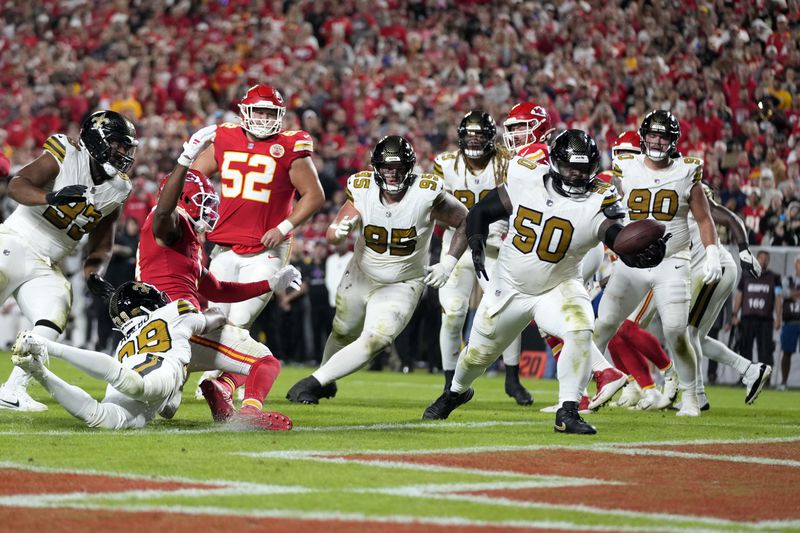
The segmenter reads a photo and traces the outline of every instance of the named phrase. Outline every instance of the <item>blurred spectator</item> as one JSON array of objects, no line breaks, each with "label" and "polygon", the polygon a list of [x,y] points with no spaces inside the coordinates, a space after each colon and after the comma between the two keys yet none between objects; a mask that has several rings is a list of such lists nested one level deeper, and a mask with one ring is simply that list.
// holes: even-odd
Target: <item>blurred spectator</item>
[{"label": "blurred spectator", "polygon": [[305,262],[301,270],[304,284],[306,284],[310,310],[310,318],[312,343],[307,353],[316,364],[320,364],[325,344],[330,333],[333,317],[329,303],[329,292],[326,286],[326,260],[328,252],[327,243],[323,240],[317,240],[314,245],[309,262]]}]

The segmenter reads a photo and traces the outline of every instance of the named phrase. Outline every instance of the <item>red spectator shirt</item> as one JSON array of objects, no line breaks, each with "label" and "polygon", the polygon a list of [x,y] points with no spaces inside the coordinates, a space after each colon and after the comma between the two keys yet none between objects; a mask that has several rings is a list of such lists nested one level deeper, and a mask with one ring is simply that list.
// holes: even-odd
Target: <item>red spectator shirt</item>
[{"label": "red spectator shirt", "polygon": [[142,227],[136,260],[136,280],[151,284],[168,295],[172,301],[180,298],[188,301],[199,309],[204,309],[200,302],[207,300],[200,298],[198,288],[203,267],[202,247],[192,224],[183,214],[178,217],[182,236],[177,242],[167,247],[161,246],[156,242],[152,227],[153,211],[151,211]]},{"label": "red spectator shirt", "polygon": [[283,131],[264,140],[250,141],[239,124],[227,123],[218,127],[214,144],[214,151],[221,178],[219,218],[214,230],[208,237],[211,242],[231,248],[238,254],[256,253],[264,249],[260,239],[270,229],[274,228],[291,213],[295,189],[289,177],[289,170],[293,161],[302,157],[309,157],[313,152],[313,141],[306,131]]}]

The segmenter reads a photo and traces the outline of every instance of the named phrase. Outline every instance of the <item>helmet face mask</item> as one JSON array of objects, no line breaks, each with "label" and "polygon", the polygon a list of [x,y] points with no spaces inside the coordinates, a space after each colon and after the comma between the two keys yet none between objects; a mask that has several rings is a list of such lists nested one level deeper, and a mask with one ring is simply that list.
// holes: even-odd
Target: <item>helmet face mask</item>
[{"label": "helmet face mask", "polygon": [[109,302],[109,314],[114,325],[122,330],[128,322],[138,317],[147,316],[159,308],[169,303],[169,299],[166,294],[147,283],[129,281],[119,286],[112,295]]},{"label": "helmet face mask", "polygon": [[267,138],[281,131],[282,122],[286,109],[283,99],[279,91],[268,85],[255,85],[249,89],[239,105],[242,121],[242,127],[256,138]]},{"label": "helmet face mask", "polygon": [[576,198],[586,197],[592,186],[594,177],[600,166],[600,158],[599,151],[594,140],[582,130],[566,130],[555,139],[552,146],[550,156],[550,168],[549,175],[557,192],[564,196]]},{"label": "helmet face mask", "polygon": [[514,106],[509,113],[503,124],[506,131],[503,135],[504,144],[512,153],[516,153],[523,147],[529,144],[538,142],[543,143],[547,141],[551,130],[551,124],[549,115],[543,107],[531,102],[524,102]]},{"label": "helmet face mask", "polygon": [[639,135],[642,152],[653,161],[662,161],[671,157],[677,151],[677,144],[681,134],[679,124],[675,116],[667,110],[655,110],[646,115],[639,129]]},{"label": "helmet face mask", "polygon": [[386,192],[392,194],[402,193],[410,186],[414,179],[413,169],[416,162],[416,156],[412,146],[407,140],[400,136],[392,135],[384,138],[378,143],[373,151],[371,161],[374,171],[375,180],[379,187]]},{"label": "helmet face mask", "polygon": [[126,180],[135,160],[135,153],[138,142],[135,128],[131,122],[120,114],[112,111],[99,111],[92,114],[83,122],[80,133],[81,143],[92,159],[100,165],[108,176],[112,178],[119,176]]},{"label": "helmet face mask", "polygon": [[464,156],[470,159],[479,159],[494,154],[495,149],[494,144],[494,139],[496,135],[496,126],[492,117],[487,113],[476,110],[473,110],[466,114],[459,125],[458,132],[458,145]]}]

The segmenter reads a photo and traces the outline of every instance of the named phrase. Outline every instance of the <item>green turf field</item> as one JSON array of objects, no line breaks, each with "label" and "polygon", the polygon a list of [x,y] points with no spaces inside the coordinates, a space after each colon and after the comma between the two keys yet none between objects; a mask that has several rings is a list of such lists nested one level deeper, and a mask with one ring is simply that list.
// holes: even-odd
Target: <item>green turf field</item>
[{"label": "green turf field", "polygon": [[[800,392],[764,391],[755,406],[745,406],[743,388],[709,387],[712,410],[698,419],[675,418],[674,412],[640,413],[608,408],[585,417],[599,429],[595,437],[563,435],[552,432],[554,416],[537,410],[556,401],[556,381],[525,381],[535,398],[534,407],[519,407],[503,393],[502,377],[484,377],[477,382],[475,398],[442,422],[422,422],[421,412],[441,391],[441,376],[418,373],[411,374],[360,372],[340,382],[338,397],[315,406],[289,404],[284,398],[287,388],[311,370],[285,367],[264,408],[284,412],[295,421],[292,432],[241,432],[212,423],[206,404],[193,398],[194,378],[190,378],[180,410],[173,421],[158,420],[145,430],[113,432],[87,429],[33,384],[31,394],[49,405],[49,412],[28,414],[0,411],[0,472],[0,507],[22,512],[50,513],[35,508],[142,510],[170,514],[280,517],[302,520],[296,529],[326,530],[318,521],[367,525],[381,524],[380,530],[412,523],[421,530],[439,527],[469,528],[496,525],[502,529],[605,530],[800,530]],[[41,478],[30,480],[31,488],[22,490],[18,471],[80,477],[54,494]],[[55,372],[100,398],[105,388],[59,361],[52,363]],[[103,474],[132,485],[100,491],[81,489],[80,475]],[[0,375],[5,378],[11,367],[7,353],[0,358]],[[175,482],[168,486],[147,486],[147,482]],[[796,503],[784,511],[781,497]],[[706,496],[709,505],[698,504]]]}]

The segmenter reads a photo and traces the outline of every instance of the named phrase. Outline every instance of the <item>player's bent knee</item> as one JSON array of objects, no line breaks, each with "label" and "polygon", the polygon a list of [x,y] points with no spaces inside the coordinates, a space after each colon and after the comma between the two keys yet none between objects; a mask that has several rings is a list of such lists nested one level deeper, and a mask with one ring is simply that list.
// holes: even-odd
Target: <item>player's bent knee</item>
[{"label": "player's bent knee", "polygon": [[361,336],[366,346],[368,353],[373,354],[380,352],[391,344],[393,340],[393,337],[381,332],[371,331],[365,331]]},{"label": "player's bent knee", "polygon": [[462,364],[467,368],[486,368],[492,364],[498,358],[500,354],[495,354],[479,347],[468,346],[466,354],[463,360],[458,364]]}]

